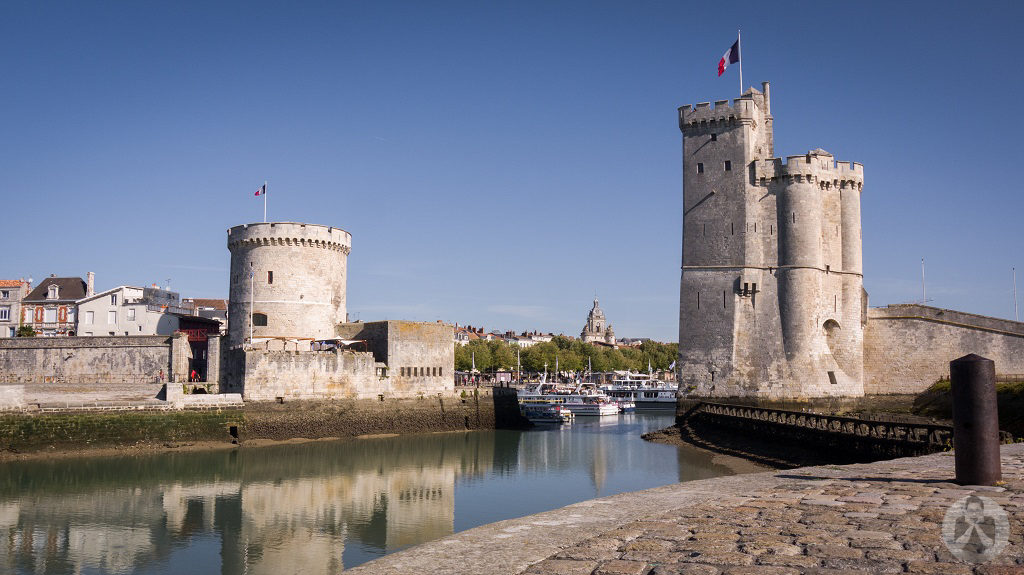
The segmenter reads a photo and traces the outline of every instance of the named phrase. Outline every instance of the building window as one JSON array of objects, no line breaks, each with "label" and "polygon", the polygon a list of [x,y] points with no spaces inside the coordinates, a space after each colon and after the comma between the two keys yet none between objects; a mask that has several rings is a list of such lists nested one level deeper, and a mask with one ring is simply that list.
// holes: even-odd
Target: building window
[{"label": "building window", "polygon": [[57,320],[57,308],[49,308],[43,310],[43,321],[46,323],[55,323]]},{"label": "building window", "polygon": [[700,173],[704,173],[704,167],[703,163],[698,163],[697,166],[697,172]]},{"label": "building window", "polygon": [[0,299],[9,299],[9,291],[7,290],[0,290]]},{"label": "building window", "polygon": [[268,271],[268,279],[267,283],[269,284],[273,284],[273,271]]},{"label": "building window", "polygon": [[94,311],[86,311],[85,313],[84,320],[84,324],[88,325],[92,325],[94,322]]},{"label": "building window", "polygon": [[16,337],[16,335],[17,331],[15,327],[9,327],[8,330],[8,336],[11,337]]},{"label": "building window", "polygon": [[48,288],[48,292],[47,299],[58,299],[59,293],[59,287],[56,285],[50,285]]},{"label": "building window", "polygon": [[731,161],[726,160],[724,163],[725,171],[731,171]]},{"label": "building window", "polygon": [[0,308],[0,321],[9,321],[10,317],[10,306],[4,306]]},{"label": "building window", "polygon": [[117,304],[117,294],[111,294],[110,297],[110,304],[116,306]]},{"label": "building window", "polygon": [[268,324],[268,318],[266,314],[260,313],[254,313],[252,317],[252,321],[254,326],[266,327]]},{"label": "building window", "polygon": [[135,321],[136,317],[136,309],[134,308],[128,308],[127,313],[127,320],[130,321]]},{"label": "building window", "polygon": [[108,311],[107,318],[107,323],[110,324],[116,324],[117,322],[117,312],[115,311]]}]

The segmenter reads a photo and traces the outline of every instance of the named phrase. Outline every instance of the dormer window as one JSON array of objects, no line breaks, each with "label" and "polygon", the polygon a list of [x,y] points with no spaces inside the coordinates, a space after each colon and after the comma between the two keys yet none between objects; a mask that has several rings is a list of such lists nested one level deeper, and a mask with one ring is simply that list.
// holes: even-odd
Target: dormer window
[{"label": "dormer window", "polygon": [[110,305],[112,305],[116,306],[117,304],[117,298],[118,298],[117,294],[111,294],[110,297]]},{"label": "dormer window", "polygon": [[58,299],[59,293],[59,286],[53,284],[48,287],[48,292],[47,299]]}]

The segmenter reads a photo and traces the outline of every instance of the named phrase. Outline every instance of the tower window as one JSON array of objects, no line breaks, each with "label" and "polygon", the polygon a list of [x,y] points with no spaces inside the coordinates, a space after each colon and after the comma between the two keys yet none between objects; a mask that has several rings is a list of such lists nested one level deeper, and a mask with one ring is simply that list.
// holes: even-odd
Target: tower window
[{"label": "tower window", "polygon": [[725,168],[725,171],[731,171],[731,161],[726,160],[724,164]]},{"label": "tower window", "polygon": [[717,135],[716,133],[712,133],[710,136],[711,141],[716,141],[717,139]]},{"label": "tower window", "polygon": [[273,271],[268,271],[268,277],[267,275],[268,280],[268,284],[273,284]]},{"label": "tower window", "polygon": [[266,314],[260,313],[254,313],[252,317],[252,321],[254,326],[266,327],[268,324],[268,319]]},{"label": "tower window", "polygon": [[696,295],[696,306],[699,311],[700,308],[700,292],[698,291]]},{"label": "tower window", "polygon": [[704,167],[703,163],[698,163],[697,166],[697,172],[700,173],[704,173]]}]

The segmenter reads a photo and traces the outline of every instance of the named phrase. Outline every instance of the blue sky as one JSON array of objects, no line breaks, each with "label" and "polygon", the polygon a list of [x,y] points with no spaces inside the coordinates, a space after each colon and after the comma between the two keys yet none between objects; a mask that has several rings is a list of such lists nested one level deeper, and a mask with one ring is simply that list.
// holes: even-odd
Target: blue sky
[{"label": "blue sky", "polygon": [[578,334],[596,291],[618,336],[677,340],[681,210],[681,140],[676,121],[677,106],[738,96],[737,68],[717,79],[716,63],[742,28],[745,84],[771,81],[777,155],[797,154],[818,147],[865,165],[863,208],[865,285],[875,306],[921,299],[920,260],[926,258],[930,304],[1013,319],[1011,267],[1024,271],[1021,176],[1021,45],[1015,28],[1024,18],[1020,4],[975,2],[968,8],[931,2],[842,3],[536,2],[102,2],[11,2],[0,5],[0,169],[4,240],[0,277],[97,274],[97,288],[167,282],[185,297],[227,297],[226,228],[262,219],[262,204],[252,193],[267,178],[270,219],[336,225],[353,233],[348,302],[352,318],[442,320],[499,329],[531,329]]}]

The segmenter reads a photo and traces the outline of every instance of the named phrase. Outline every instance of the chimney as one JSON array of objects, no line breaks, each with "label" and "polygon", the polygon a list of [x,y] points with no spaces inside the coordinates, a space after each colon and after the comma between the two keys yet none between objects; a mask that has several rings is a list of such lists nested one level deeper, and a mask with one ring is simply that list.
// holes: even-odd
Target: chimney
[{"label": "chimney", "polygon": [[95,275],[92,271],[87,273],[86,297],[90,297],[94,295],[94,285]]},{"label": "chimney", "polygon": [[765,81],[766,82],[762,82],[762,88],[765,112],[765,115],[771,115],[770,104],[770,87],[769,82]]}]

